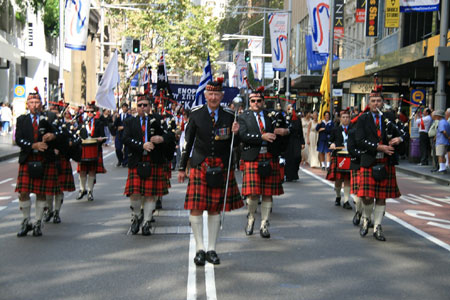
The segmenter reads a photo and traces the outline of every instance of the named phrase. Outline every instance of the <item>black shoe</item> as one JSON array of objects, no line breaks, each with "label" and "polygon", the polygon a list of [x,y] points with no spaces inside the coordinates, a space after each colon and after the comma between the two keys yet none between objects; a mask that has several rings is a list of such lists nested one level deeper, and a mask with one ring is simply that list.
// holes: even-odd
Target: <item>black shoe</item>
[{"label": "black shoe", "polygon": [[321,170],[324,171],[327,169],[324,167],[322,167]]},{"label": "black shoe", "polygon": [[383,234],[381,225],[378,225],[376,229],[373,234],[374,237],[379,241],[386,241],[386,239]]},{"label": "black shoe", "polygon": [[361,218],[361,214],[360,212],[356,212],[354,216],[352,221],[355,226],[358,226],[360,223]]},{"label": "black shoe", "polygon": [[24,219],[22,223],[20,231],[17,234],[18,237],[22,237],[26,236],[28,232],[32,230],[33,228],[32,224],[27,221],[29,221],[28,219]]},{"label": "black shoe", "polygon": [[439,169],[437,168],[435,169],[430,170],[430,172],[435,173],[433,172],[438,172]]},{"label": "black shoe", "polygon": [[54,215],[53,219],[53,223],[57,224],[61,223],[61,219],[59,215],[59,211],[57,210],[56,209]]},{"label": "black shoe", "polygon": [[206,255],[204,251],[203,250],[199,250],[194,258],[194,263],[198,266],[204,266],[205,264],[205,257]]},{"label": "black shoe", "polygon": [[161,199],[157,199],[155,206],[155,209],[158,210],[162,209],[162,204]]},{"label": "black shoe", "polygon": [[118,162],[116,165],[116,167],[120,167],[122,164],[122,162]]},{"label": "black shoe", "polygon": [[132,218],[131,230],[130,230],[133,235],[137,234],[139,231],[141,222],[142,222],[140,218],[136,215],[135,214]]},{"label": "black shoe", "polygon": [[90,191],[88,193],[88,199],[86,200],[90,201],[94,201],[93,193],[94,192]]},{"label": "black shoe", "polygon": [[147,221],[142,228],[142,235],[147,236],[151,235],[151,222],[149,221]]},{"label": "black shoe", "polygon": [[336,197],[335,202],[335,206],[340,206],[341,198],[342,197]]},{"label": "black shoe", "polygon": [[125,168],[128,167],[128,163],[123,163],[122,166],[123,167]]},{"label": "black shoe", "polygon": [[246,235],[248,236],[253,234],[255,220],[253,218],[252,222],[250,219],[248,219],[247,224],[245,230]]},{"label": "black shoe", "polygon": [[260,236],[263,238],[270,238],[270,234],[268,230],[269,224],[269,222],[265,222],[263,226],[260,229]]},{"label": "black shoe", "polygon": [[369,220],[366,218],[362,218],[362,223],[360,229],[360,236],[363,237],[367,235],[369,227]]},{"label": "black shoe", "polygon": [[44,211],[44,215],[43,217],[45,223],[46,221],[46,223],[50,221],[54,215],[54,211],[51,211],[48,209]]},{"label": "black shoe", "polygon": [[77,197],[76,196],[76,200],[79,200],[83,198],[87,193],[87,191],[85,190],[80,190]]},{"label": "black shoe", "polygon": [[37,221],[33,227],[33,236],[42,236],[41,225],[41,221]]},{"label": "black shoe", "polygon": [[343,206],[344,209],[350,209],[351,211],[352,207],[349,202],[350,201],[348,201],[344,203]]},{"label": "black shoe", "polygon": [[220,260],[217,254],[214,250],[213,250],[206,252],[206,260],[212,264],[216,264],[214,265],[220,264]]}]

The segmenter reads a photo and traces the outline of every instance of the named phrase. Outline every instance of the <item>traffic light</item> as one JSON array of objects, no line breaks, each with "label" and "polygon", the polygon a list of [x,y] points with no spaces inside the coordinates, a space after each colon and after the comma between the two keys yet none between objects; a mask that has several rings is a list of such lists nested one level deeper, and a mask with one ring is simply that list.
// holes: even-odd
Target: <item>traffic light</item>
[{"label": "traffic light", "polygon": [[139,54],[140,52],[140,40],[138,40],[134,39],[132,45],[132,52],[136,54]]},{"label": "traffic light", "polygon": [[280,85],[280,79],[276,78],[274,78],[273,81],[273,89],[275,93],[278,93]]},{"label": "traffic light", "polygon": [[244,54],[245,62],[248,63],[251,61],[251,50],[247,49],[244,52]]}]

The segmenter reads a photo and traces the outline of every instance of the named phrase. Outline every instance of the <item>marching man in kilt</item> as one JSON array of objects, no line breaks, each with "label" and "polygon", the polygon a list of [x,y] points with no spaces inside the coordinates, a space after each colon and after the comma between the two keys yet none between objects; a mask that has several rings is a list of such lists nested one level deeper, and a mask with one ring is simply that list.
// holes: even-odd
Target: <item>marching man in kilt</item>
[{"label": "marching man in kilt", "polygon": [[383,106],[383,98],[380,90],[376,89],[371,92],[369,100],[369,105],[370,111],[363,114],[359,117],[357,124],[356,138],[357,146],[361,151],[360,168],[358,180],[358,191],[357,196],[361,198],[363,206],[362,222],[359,235],[364,236],[368,233],[369,221],[373,208],[375,198],[374,221],[374,237],[381,242],[386,240],[382,230],[381,223],[385,212],[386,198],[399,198],[400,192],[396,180],[395,165],[398,159],[398,153],[395,147],[399,145],[403,142],[403,138],[398,130],[390,130],[392,123],[382,115],[380,113]]},{"label": "marching man in kilt", "polygon": [[[215,250],[220,224],[220,212],[223,208],[228,164],[230,157],[230,152],[232,133],[237,134],[239,130],[239,124],[234,121],[234,112],[219,105],[224,95],[222,85],[223,79],[218,77],[217,81],[209,82],[206,87],[205,96],[207,104],[193,109],[190,116],[185,135],[185,146],[182,152],[178,177],[178,182],[184,182],[186,176],[185,169],[192,149],[192,156],[189,161],[191,166],[184,208],[191,211],[189,219],[196,243],[196,254],[194,261],[196,265],[201,266],[205,264],[205,260],[213,264],[219,264],[220,260]],[[243,204],[234,175],[234,169],[232,165],[230,173],[225,211],[241,208]],[[208,246],[206,254],[203,242],[203,211],[208,211]]]},{"label": "marching man in kilt", "polygon": [[[129,155],[128,166],[128,176],[124,194],[129,197],[132,211],[132,224],[130,229],[132,234],[138,234],[143,219],[142,235],[146,236],[151,235],[151,221],[153,212],[155,209],[156,197],[168,194],[168,186],[164,171],[164,167],[167,162],[165,155],[169,146],[174,138],[172,132],[167,130],[167,126],[161,116],[154,114],[147,114],[146,112],[150,106],[150,102],[146,95],[137,95],[137,116],[126,119],[123,137],[124,144],[128,146]],[[142,203],[143,205],[143,216],[140,215]]]},{"label": "marching man in kilt", "polygon": [[282,195],[284,192],[280,173],[279,156],[284,149],[279,145],[283,144],[282,137],[287,136],[290,131],[286,128],[274,128],[268,112],[264,108],[264,97],[263,90],[258,89],[254,91],[249,95],[250,109],[245,111],[239,117],[239,135],[242,142],[242,149],[241,158],[244,162],[243,173],[242,195],[247,197],[248,210],[247,223],[245,230],[246,235],[252,235],[255,221],[255,214],[257,209],[260,196],[262,196],[261,211],[261,218],[260,235],[264,238],[270,238],[269,227],[269,219],[273,202],[272,195]]},{"label": "marching man in kilt", "polygon": [[[19,172],[15,191],[19,193],[19,207],[23,215],[23,219],[21,228],[17,235],[19,238],[27,235],[28,231],[33,230],[33,236],[41,236],[42,232],[41,228],[44,211],[46,204],[46,196],[62,193],[58,183],[58,172],[55,164],[54,149],[54,145],[56,141],[57,135],[55,128],[51,125],[56,116],[52,112],[47,112],[45,117],[42,111],[41,98],[37,90],[36,93],[30,93],[27,98],[28,114],[20,116],[17,120],[15,139],[17,144],[21,149],[19,157]],[[31,206],[30,193],[36,193],[36,222],[32,227],[30,214]]]},{"label": "marching man in kilt", "polygon": [[[96,179],[96,174],[101,173],[106,173],[106,169],[104,168],[103,161],[102,145],[106,139],[104,129],[104,125],[100,118],[95,117],[95,101],[93,101],[87,105],[85,112],[87,113],[87,119],[84,124],[79,126],[79,135],[83,140],[92,139],[97,140],[98,154],[98,158],[91,161],[83,161],[83,157],[78,164],[77,171],[79,173],[80,185],[79,193],[76,199],[79,200],[83,198],[87,193],[89,202],[94,200],[93,194],[93,190]],[[86,181],[88,185],[88,188],[86,192]]]},{"label": "marching man in kilt", "polygon": [[[340,126],[333,128],[328,142],[330,150],[333,150],[331,157],[331,165],[327,174],[326,179],[335,182],[335,190],[336,194],[335,205],[340,207],[341,201],[341,190],[343,185],[344,191],[344,200],[343,209],[353,209],[349,202],[350,196],[350,170],[340,170],[338,166],[338,151],[347,151],[347,143],[350,126],[350,115],[349,110],[344,110],[340,112]],[[346,158],[351,162],[350,161],[350,157]]]}]

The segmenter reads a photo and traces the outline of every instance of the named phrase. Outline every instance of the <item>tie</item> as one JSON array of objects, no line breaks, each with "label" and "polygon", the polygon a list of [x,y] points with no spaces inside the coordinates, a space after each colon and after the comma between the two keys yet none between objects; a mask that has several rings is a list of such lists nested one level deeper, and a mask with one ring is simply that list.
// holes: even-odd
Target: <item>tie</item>
[{"label": "tie", "polygon": [[381,136],[380,121],[380,116],[378,115],[377,114],[376,119],[377,135],[380,140],[381,140]]},{"label": "tie", "polygon": [[211,115],[213,127],[215,127],[215,112],[213,112],[215,111],[211,112]]},{"label": "tie", "polygon": [[265,132],[264,124],[263,123],[261,119],[260,114],[258,114],[258,121],[261,133],[262,134],[266,133]]},{"label": "tie", "polygon": [[425,126],[422,116],[421,119],[420,126],[421,130],[425,130]]},{"label": "tie", "polygon": [[344,127],[344,131],[346,135],[348,132],[348,131],[347,127]]},{"label": "tie", "polygon": [[33,124],[32,122],[33,129],[33,133],[34,141],[37,142],[38,140],[38,130],[37,117],[35,114],[33,117]]},{"label": "tie", "polygon": [[143,141],[145,144],[146,140],[146,133],[145,135],[146,129],[146,119],[145,117],[140,119],[143,121],[141,122],[142,126],[141,124],[142,131]]},{"label": "tie", "polygon": [[90,125],[91,129],[91,137],[94,137],[95,126],[95,122],[93,118],[91,121],[91,127]]}]

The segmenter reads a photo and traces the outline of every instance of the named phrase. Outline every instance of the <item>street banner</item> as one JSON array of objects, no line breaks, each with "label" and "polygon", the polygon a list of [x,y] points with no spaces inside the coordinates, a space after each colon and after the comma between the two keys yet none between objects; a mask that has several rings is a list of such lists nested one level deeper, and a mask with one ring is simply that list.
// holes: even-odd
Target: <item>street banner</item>
[{"label": "street banner", "polygon": [[233,76],[236,80],[235,84],[236,83],[235,87],[240,88],[246,87],[246,84],[244,79],[247,75],[247,63],[245,62],[244,53],[241,52],[236,54],[234,61],[236,68],[235,72]]},{"label": "street banner", "polygon": [[108,64],[106,69],[99,84],[99,86],[95,98],[97,101],[97,105],[101,107],[113,110],[117,108],[115,99],[114,94],[114,90],[120,82],[120,78],[118,70],[118,55],[117,49]]},{"label": "street banner", "polygon": [[306,35],[305,37],[306,47],[307,65],[309,70],[312,71],[320,71],[322,70],[322,66],[324,66],[327,62],[328,55],[324,54],[320,54],[317,52],[313,50],[313,43],[312,36],[310,35]]},{"label": "street banner", "polygon": [[366,2],[366,18],[365,25],[366,37],[377,37],[378,33],[378,0],[371,0]]},{"label": "street banner", "polygon": [[329,53],[329,43],[330,21],[330,17],[329,0],[307,0],[308,11],[309,15],[310,25],[312,29],[312,33],[313,41],[316,46],[319,53]]},{"label": "street banner", "polygon": [[90,0],[65,0],[65,8],[64,12],[65,16],[65,47],[74,50],[78,50],[85,51],[86,47],[89,21],[90,4]]},{"label": "street banner", "polygon": [[334,38],[337,39],[342,38],[344,35],[344,0],[335,0],[334,3],[334,31]]},{"label": "street banner", "polygon": [[204,94],[205,89],[208,82],[213,81],[211,64],[210,63],[210,57],[208,52],[207,62],[206,60],[206,62],[201,79],[196,92],[195,99],[195,105],[200,105],[206,103],[206,100]]},{"label": "street banner", "polygon": [[271,42],[272,62],[274,71],[286,72],[286,63],[288,59],[287,46],[287,37],[288,31],[287,27],[288,21],[288,13],[272,13],[268,15]]},{"label": "street banner", "polygon": [[392,0],[384,2],[386,6],[385,15],[385,28],[397,28],[399,27],[400,15],[400,0]]},{"label": "street banner", "polygon": [[365,16],[366,0],[357,0],[356,7],[356,13],[355,15],[356,23],[364,23],[365,21]]},{"label": "street banner", "polygon": [[254,79],[258,81],[261,81],[263,76],[262,71],[262,64],[263,62],[262,57],[255,57],[255,53],[257,55],[261,55],[262,53],[263,41],[262,39],[248,39],[248,46],[247,48],[251,51],[252,55],[251,64],[253,71],[254,75]]},{"label": "street banner", "polygon": [[422,12],[435,11],[439,11],[439,6],[440,0],[400,0],[400,12]]},{"label": "street banner", "polygon": [[228,73],[228,78],[229,86],[232,87],[237,87],[238,79],[237,73],[234,71],[236,71],[236,67],[235,63],[230,63],[226,65],[226,66]]},{"label": "street banner", "polygon": [[329,69],[330,63],[330,58],[328,58],[327,62],[323,76],[320,88],[320,94],[321,92],[323,98],[322,101],[320,108],[319,115],[319,122],[320,122],[324,119],[324,115],[326,111],[330,111],[330,77]]}]

